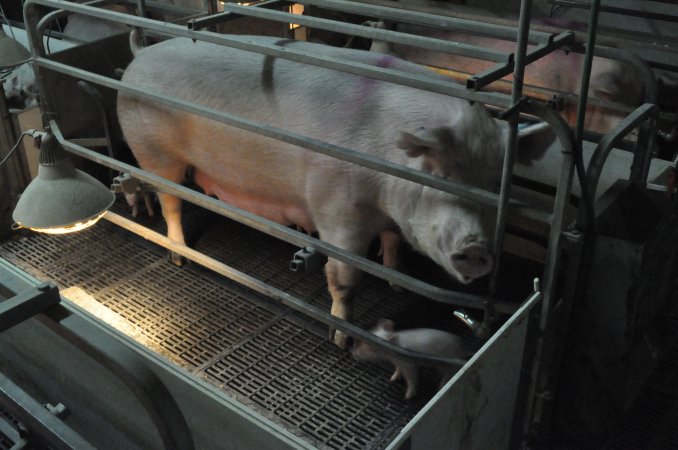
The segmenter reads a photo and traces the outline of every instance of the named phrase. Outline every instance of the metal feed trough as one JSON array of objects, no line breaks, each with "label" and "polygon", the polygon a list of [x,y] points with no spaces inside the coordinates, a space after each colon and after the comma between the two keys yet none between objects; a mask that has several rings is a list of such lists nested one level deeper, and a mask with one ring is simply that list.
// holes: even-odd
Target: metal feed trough
[{"label": "metal feed trough", "polygon": [[[199,237],[194,249],[176,244],[163,236],[161,223],[149,228],[132,219],[121,204],[105,216],[108,222],[73,236],[34,235],[0,245],[0,352],[18,357],[0,361],[0,408],[29,431],[13,427],[0,429],[12,442],[48,443],[52,448],[178,448],[509,448],[527,439],[533,422],[539,420],[546,392],[540,378],[551,357],[544,349],[554,305],[563,296],[557,287],[563,247],[568,247],[575,268],[584,233],[565,233],[570,187],[580,156],[580,145],[563,119],[540,102],[523,98],[521,78],[525,65],[575,40],[573,34],[529,31],[531,1],[522,1],[518,27],[449,18],[359,2],[309,0],[301,3],[369,16],[420,23],[435,20],[438,26],[516,40],[516,53],[510,54],[311,17],[288,15],[285,2],[264,2],[259,6],[224,5],[224,12],[176,25],[99,8],[104,2],[81,4],[58,0],[27,0],[24,11],[39,82],[44,119],[67,152],[144,182],[196,205],[187,215],[187,231]],[[548,226],[546,256],[537,273],[542,286],[521,274],[525,284],[510,295],[503,278],[513,278],[508,265],[498,264],[484,293],[437,287],[437,281],[409,276],[154,175],[88,148],[93,143],[113,148],[115,91],[157,102],[486,204],[497,209],[495,255],[501,254],[509,215]],[[181,36],[343,71],[480,102],[504,111],[510,126],[502,185],[499,194],[472,188],[313,139],[122,83],[113,74],[132,60],[125,34],[53,54],[46,53],[42,38],[49,24],[67,11],[136,26],[161,36]],[[203,28],[247,16],[479,57],[499,63],[493,70],[477,75],[466,86],[283,48],[235,40]],[[496,321],[497,329],[469,361],[445,359],[410,351],[380,339],[363,329],[372,319],[420,313],[426,307],[462,307]],[[552,206],[548,211],[511,198],[511,178],[519,114],[540,118],[555,131],[563,156]],[[400,386],[388,385],[388,368],[358,363],[327,340],[328,326],[380,346],[384,353],[409,361],[458,367],[458,373],[438,393],[426,392],[416,402],[404,402]],[[330,316],[323,274],[288,271],[289,260],[299,246],[345,262],[371,275],[355,296],[356,324]],[[611,148],[633,128],[648,123],[638,142],[651,148],[656,109],[651,98],[605,137],[597,149],[590,182],[580,174],[584,192],[579,223],[583,232],[595,213],[590,193],[596,190],[597,176]],[[513,71],[515,81],[511,95],[477,90]],[[164,261],[158,244],[198,264],[180,270]],[[633,176],[640,180],[647,175],[649,149],[636,152]],[[66,413],[45,414],[40,403],[63,404]],[[598,53],[638,61],[620,51],[598,47]],[[391,292],[382,280],[404,287],[405,293]],[[473,335],[458,322],[456,331],[473,341]],[[41,284],[37,279],[53,279],[63,290]],[[539,44],[528,53],[527,42]],[[583,118],[575,133],[581,138]],[[47,14],[42,6],[59,10]],[[86,109],[94,114],[72,114]]]}]

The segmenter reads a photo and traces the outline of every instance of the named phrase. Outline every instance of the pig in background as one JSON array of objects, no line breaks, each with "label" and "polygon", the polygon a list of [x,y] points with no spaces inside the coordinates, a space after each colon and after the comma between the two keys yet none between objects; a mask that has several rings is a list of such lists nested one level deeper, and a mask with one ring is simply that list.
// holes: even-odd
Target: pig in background
[{"label": "pig in background", "polygon": [[[67,16],[67,21],[62,34],[65,39],[73,40],[77,42],[91,42],[119,34],[130,32],[130,28],[124,24],[108,21],[90,16],[78,14],[71,14]],[[114,9],[118,12],[126,12],[126,10],[122,10]]]},{"label": "pig in background", "polygon": [[9,108],[19,110],[38,104],[38,93],[34,71],[30,63],[25,63],[9,71],[6,75],[2,77],[3,85]]},{"label": "pig in background", "polygon": [[[393,344],[409,350],[446,358],[467,359],[473,352],[460,336],[440,330],[428,328],[419,328],[396,331],[394,322],[387,319],[381,319],[370,331],[375,335]],[[405,400],[412,400],[417,394],[420,367],[414,363],[402,361],[392,356],[384,354],[379,348],[365,341],[356,341],[351,350],[352,355],[357,361],[374,363],[387,362],[395,365],[395,370],[390,379],[391,383],[403,378],[406,385]],[[444,366],[436,367],[440,380],[438,389],[442,388],[452,377],[456,372],[456,368]]]},{"label": "pig in background", "polygon": [[[640,76],[630,64],[622,62],[594,56],[588,97],[633,107],[639,106],[644,101],[644,88]],[[581,71],[584,55],[558,50],[526,66],[524,81],[526,85],[553,90],[578,95],[581,83]],[[373,50],[383,53],[390,54],[409,61],[428,66],[459,71],[472,74],[478,74],[494,66],[497,63],[397,44],[376,41]],[[515,51],[515,43],[474,35],[407,24],[397,24],[397,31],[412,34],[500,50],[511,53]],[[586,117],[585,129],[603,134],[611,130],[625,115],[599,107],[589,106]],[[562,115],[572,126],[576,119],[576,105],[567,103]],[[483,88],[489,90],[502,90],[509,92],[510,86],[502,86],[496,83]],[[383,27],[383,23],[375,22],[372,26]],[[513,76],[506,76],[505,80],[511,80]]]},{"label": "pig in background", "polygon": [[[387,230],[395,230],[417,251],[426,255],[464,285],[491,272],[493,263],[491,247],[495,210],[458,197],[217,122],[120,93],[118,100],[118,116],[125,138],[142,168],[179,183],[190,166],[195,170],[194,180],[207,194],[281,224],[295,224],[310,232],[317,231],[322,240],[363,257],[374,237]],[[364,153],[465,184],[491,190],[497,186],[501,175],[505,131],[480,104],[367,78],[183,38],[173,39],[141,50],[132,35],[134,59],[125,71],[122,81],[149,92],[162,93]],[[230,36],[232,38],[302,50],[314,54],[441,78],[427,69],[389,56],[368,52],[255,36]],[[352,317],[351,298],[361,275],[354,267],[329,257],[325,270],[332,301],[331,314],[350,321]],[[181,200],[160,192],[159,197],[168,228],[168,237],[181,244],[185,243],[181,222]],[[528,161],[542,156],[547,146],[525,146],[519,158]],[[335,342],[343,347],[346,342],[344,334],[336,333]]]}]

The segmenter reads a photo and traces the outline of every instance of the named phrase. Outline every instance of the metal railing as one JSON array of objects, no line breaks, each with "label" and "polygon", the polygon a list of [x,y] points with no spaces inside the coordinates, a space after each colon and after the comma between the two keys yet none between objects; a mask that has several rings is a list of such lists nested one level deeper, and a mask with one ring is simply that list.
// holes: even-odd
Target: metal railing
[{"label": "metal railing", "polygon": [[[517,117],[521,110],[545,120],[554,128],[566,155],[573,154],[573,142],[569,128],[561,118],[551,111],[522,100],[522,86],[517,84],[512,95],[468,90],[464,86],[439,78],[415,75],[394,70],[320,56],[280,46],[260,44],[207,31],[198,31],[188,28],[60,0],[28,0],[25,5],[25,14],[37,73],[50,70],[125,93],[197,114],[302,147],[423,184],[499,209],[495,237],[495,255],[500,253],[509,204],[510,177],[517,132]],[[42,44],[42,33],[49,19],[40,20],[36,5],[52,7],[139,27],[165,35],[185,37],[341,71],[480,102],[508,110],[512,115],[502,189],[499,195],[446,180],[371,157],[361,153],[253,122],[199,105],[162,95],[146,92],[122,82],[50,60],[45,56]],[[511,312],[513,308],[492,298],[467,294],[438,288],[313,238],[168,181],[142,170],[101,155],[64,139],[60,134],[57,122],[51,121],[51,127],[66,150],[109,167],[131,173],[136,178],[154,185],[167,192],[299,246],[310,246],[328,256],[350,264],[358,269],[397,284],[426,297],[448,304],[483,309],[489,299],[498,312]],[[553,213],[537,212],[526,207],[521,210],[552,225],[550,242],[557,247],[563,226],[563,214],[573,170],[571,160],[566,158],[558,188],[558,194]],[[519,50],[515,56],[514,79],[522,79],[527,41],[549,42],[553,35],[529,32],[529,14],[525,14],[518,33],[498,26],[477,27],[481,32],[491,30],[499,34],[510,34],[520,39]],[[365,339],[364,332],[349,324],[337,325],[335,317],[323,321]],[[553,296],[554,278],[552,274],[545,278],[544,288],[545,298]],[[47,115],[55,101],[45,88],[43,106]],[[546,269],[555,273],[558,252],[554,251]],[[338,24],[332,27],[350,34],[354,29],[350,26]],[[418,45],[428,49],[432,42],[412,39]],[[444,20],[464,27],[470,24],[450,19]],[[530,1],[523,1],[523,11],[529,11]],[[398,355],[406,358],[408,354],[399,348]],[[382,37],[389,39],[395,36],[388,33]],[[293,16],[294,23],[298,22],[298,16]]]}]

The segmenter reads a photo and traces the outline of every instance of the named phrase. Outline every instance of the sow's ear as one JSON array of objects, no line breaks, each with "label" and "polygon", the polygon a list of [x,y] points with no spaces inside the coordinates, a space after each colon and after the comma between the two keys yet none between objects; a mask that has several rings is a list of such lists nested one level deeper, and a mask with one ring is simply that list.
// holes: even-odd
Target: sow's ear
[{"label": "sow's ear", "polygon": [[441,149],[444,139],[453,140],[452,130],[448,127],[432,128],[421,127],[413,132],[401,131],[400,139],[396,142],[398,147],[406,151],[406,154],[411,157],[418,157],[423,155],[430,156]]},{"label": "sow's ear", "polygon": [[414,158],[421,156],[425,159],[427,166],[425,170],[436,173],[440,176],[446,176],[450,168],[450,164],[454,162],[454,158],[450,158],[449,150],[455,148],[454,136],[454,132],[451,127],[443,126],[444,127],[428,128],[422,127],[413,132],[401,131],[400,139],[397,142],[397,146],[405,151],[408,156]]},{"label": "sow's ear", "polygon": [[544,155],[546,151],[555,140],[556,137],[550,126],[545,122],[541,122],[519,130],[518,136],[516,160],[519,163],[526,166],[531,166],[533,161],[541,159]]}]

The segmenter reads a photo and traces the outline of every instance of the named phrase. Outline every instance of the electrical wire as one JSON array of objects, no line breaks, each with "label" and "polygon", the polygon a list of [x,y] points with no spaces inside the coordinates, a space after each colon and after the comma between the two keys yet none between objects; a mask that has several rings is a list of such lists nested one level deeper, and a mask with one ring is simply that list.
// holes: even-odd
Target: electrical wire
[{"label": "electrical wire", "polygon": [[1,3],[0,4],[0,14],[7,24],[11,35],[12,35],[12,38],[16,40],[16,35],[15,37],[13,29],[5,13]]},{"label": "electrical wire", "polygon": [[31,129],[27,131],[23,132],[16,143],[4,158],[0,162],[0,167],[11,157],[13,153],[19,146],[22,141],[23,137],[24,137],[28,135],[35,136],[36,130]]}]

